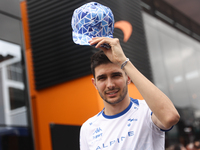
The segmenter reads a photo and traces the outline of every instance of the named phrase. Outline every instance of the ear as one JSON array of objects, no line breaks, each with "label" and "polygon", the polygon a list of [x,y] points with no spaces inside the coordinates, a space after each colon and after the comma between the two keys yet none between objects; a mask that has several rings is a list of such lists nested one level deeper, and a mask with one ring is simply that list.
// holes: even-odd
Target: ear
[{"label": "ear", "polygon": [[129,76],[127,76],[128,78],[128,84],[132,83],[131,82],[131,80]]},{"label": "ear", "polygon": [[92,82],[96,89],[97,89],[95,80],[96,79],[92,78]]}]

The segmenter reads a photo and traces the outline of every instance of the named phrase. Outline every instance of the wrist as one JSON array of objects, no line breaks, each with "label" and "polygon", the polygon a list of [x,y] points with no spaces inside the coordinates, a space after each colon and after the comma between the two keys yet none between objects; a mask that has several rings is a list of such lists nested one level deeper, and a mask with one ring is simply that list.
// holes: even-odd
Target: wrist
[{"label": "wrist", "polygon": [[121,65],[121,69],[123,69],[125,65],[126,65],[129,60],[129,58],[126,58],[125,62],[124,60],[123,63]]}]

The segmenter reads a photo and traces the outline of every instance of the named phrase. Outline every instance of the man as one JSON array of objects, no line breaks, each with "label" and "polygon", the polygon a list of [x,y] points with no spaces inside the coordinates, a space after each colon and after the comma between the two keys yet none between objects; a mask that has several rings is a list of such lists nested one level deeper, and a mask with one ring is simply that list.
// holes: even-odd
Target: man
[{"label": "man", "polygon": [[[145,77],[138,71],[135,67],[126,57],[120,45],[119,40],[115,38],[100,37],[96,37],[89,41],[91,45],[96,45],[95,47],[102,50],[93,55],[91,65],[93,76],[92,82],[103,100],[105,108],[100,113],[89,119],[82,125],[80,135],[80,149],[83,150],[164,150],[165,133],[163,132],[170,129],[178,122],[180,117],[178,113],[170,99]],[[132,81],[145,100],[137,100],[129,97],[127,86]],[[101,46],[104,44],[109,44],[111,48],[109,50]]]}]

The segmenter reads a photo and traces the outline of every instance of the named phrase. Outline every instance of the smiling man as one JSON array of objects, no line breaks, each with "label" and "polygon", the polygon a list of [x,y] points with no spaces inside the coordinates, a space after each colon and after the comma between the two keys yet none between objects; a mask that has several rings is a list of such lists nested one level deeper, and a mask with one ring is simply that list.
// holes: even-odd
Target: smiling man
[{"label": "smiling man", "polygon": [[[121,47],[118,39],[102,37],[97,37],[90,40],[90,45],[97,45],[94,47],[102,49],[93,55],[91,61],[91,68],[94,78],[92,79],[92,83],[98,91],[104,103],[104,108],[100,113],[89,119],[82,125],[80,133],[80,149],[83,150],[164,150],[165,132],[169,130],[178,122],[180,117],[173,104],[167,96],[138,71],[125,55]],[[128,89],[128,85],[131,81],[133,82],[145,100],[139,100],[129,97]],[[100,45],[109,44],[111,48],[107,49]]]},{"label": "smiling man", "polygon": [[[104,114],[113,115],[114,115],[124,110],[129,104],[130,103],[129,100],[127,101],[123,101],[124,99],[129,99],[128,91],[128,87],[127,86],[131,81],[130,79],[121,68],[117,65],[110,62],[103,52],[104,51],[100,51],[95,55],[93,56],[93,60],[91,61],[95,61],[95,56],[103,55],[99,57],[103,57],[105,58],[102,58],[106,64],[103,64],[96,66],[94,70],[95,74],[95,78],[92,79],[92,82],[98,91],[101,97],[104,101],[104,106],[108,109],[105,109],[106,113]],[[112,107],[114,109],[111,113],[109,110],[111,109],[112,111]],[[117,108],[116,106],[119,105],[120,102],[120,107]]]}]

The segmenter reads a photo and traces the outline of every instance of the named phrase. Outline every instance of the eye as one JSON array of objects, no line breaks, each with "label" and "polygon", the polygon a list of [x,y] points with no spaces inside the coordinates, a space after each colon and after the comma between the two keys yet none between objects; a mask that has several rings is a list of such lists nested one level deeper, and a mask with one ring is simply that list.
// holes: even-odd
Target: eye
[{"label": "eye", "polygon": [[115,74],[115,76],[121,76],[121,74]]},{"label": "eye", "polygon": [[105,76],[101,76],[97,78],[100,82],[100,80],[105,80],[107,78]]},{"label": "eye", "polygon": [[112,77],[116,78],[121,77],[121,74],[113,74]]},{"label": "eye", "polygon": [[113,75],[113,77],[118,77],[120,75]]}]

